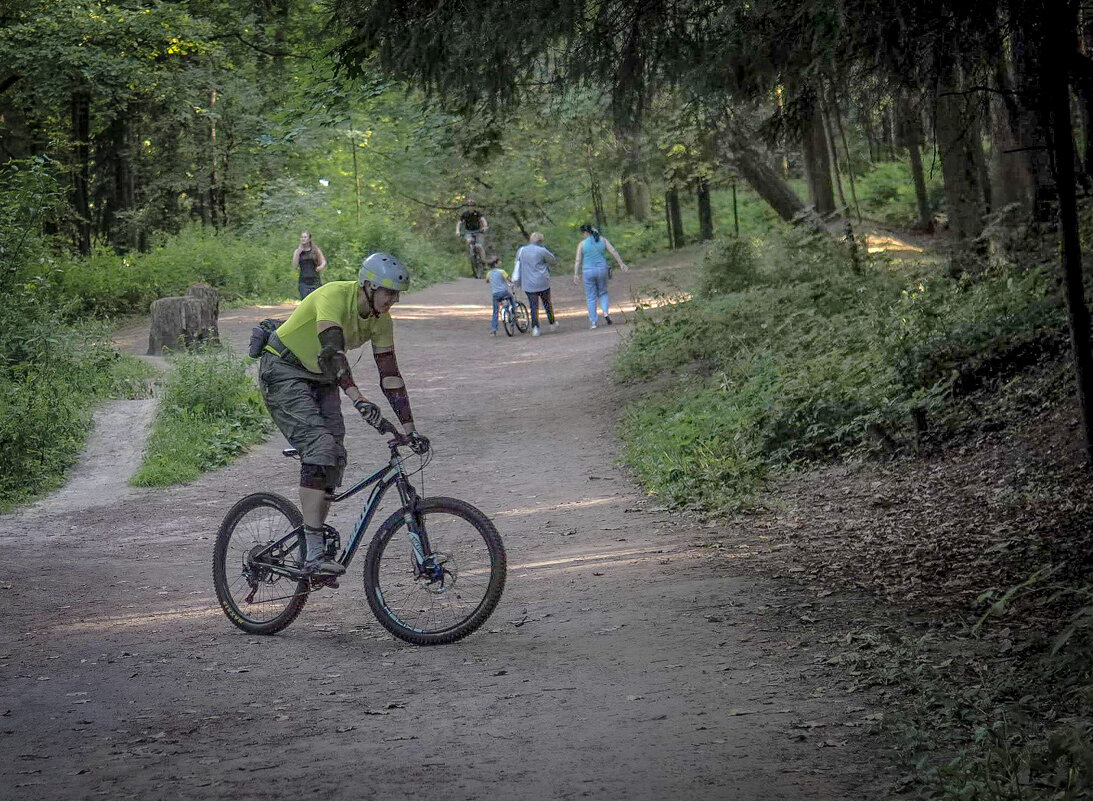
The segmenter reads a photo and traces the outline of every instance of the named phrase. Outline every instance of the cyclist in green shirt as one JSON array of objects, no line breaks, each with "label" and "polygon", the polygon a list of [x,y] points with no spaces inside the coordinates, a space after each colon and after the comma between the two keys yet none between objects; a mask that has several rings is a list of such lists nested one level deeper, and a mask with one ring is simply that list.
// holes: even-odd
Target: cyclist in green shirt
[{"label": "cyclist in green shirt", "polygon": [[274,422],[301,456],[300,495],[306,544],[304,572],[337,575],[345,571],[339,563],[322,559],[323,533],[333,491],[339,485],[347,456],[343,445],[345,430],[340,408],[339,386],[368,424],[378,426],[383,418],[379,407],[361,394],[352,376],[345,352],[370,340],[384,394],[408,436],[414,453],[427,453],[430,441],[416,431],[405,385],[395,358],[392,320],[389,310],[410,283],[409,271],[396,257],[376,252],[363,261],[357,281],[332,281],[311,292],[269,338],[259,366],[259,385]]}]

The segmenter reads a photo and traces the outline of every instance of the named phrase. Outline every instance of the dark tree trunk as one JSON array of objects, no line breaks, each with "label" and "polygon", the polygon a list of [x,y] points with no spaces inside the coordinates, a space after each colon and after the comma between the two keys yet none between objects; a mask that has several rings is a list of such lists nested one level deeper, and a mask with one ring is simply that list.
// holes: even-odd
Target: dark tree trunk
[{"label": "dark tree trunk", "polygon": [[622,190],[625,215],[642,222],[648,218],[651,210],[649,188],[644,176],[644,169],[642,156],[641,127],[624,130],[620,130],[618,134],[622,147]]},{"label": "dark tree trunk", "polygon": [[730,125],[723,129],[718,136],[718,145],[722,156],[735,170],[783,220],[793,223],[805,222],[811,225],[819,225],[815,215],[810,216],[808,207],[780,176],[779,171],[770,166],[766,155],[755,146],[753,137],[746,132],[738,130]]},{"label": "dark tree trunk", "polygon": [[645,179],[642,149],[644,104],[646,98],[644,76],[645,57],[640,14],[635,14],[627,36],[612,93],[612,108],[616,132],[622,152],[622,184],[624,205],[627,216],[639,221],[647,219],[651,210],[648,184]]},{"label": "dark tree trunk", "polygon": [[960,250],[954,258],[953,269],[959,273],[971,266],[969,260],[974,241],[982,231],[984,220],[983,190],[980,183],[979,160],[972,151],[977,148],[981,150],[977,127],[974,123],[975,99],[962,92],[957,69],[949,54],[942,54],[938,82],[935,88],[934,98],[936,110],[936,138],[942,169],[949,227],[957,238]]},{"label": "dark tree trunk", "polygon": [[697,181],[696,195],[698,210],[700,240],[705,241],[712,239],[714,234],[712,209],[710,191],[710,184],[707,179],[702,178]]},{"label": "dark tree trunk", "polygon": [[908,144],[908,149],[910,164],[915,191],[918,216],[918,228],[925,232],[934,233],[934,217],[930,206],[921,154],[920,141],[913,141]]},{"label": "dark tree trunk", "polygon": [[218,197],[219,193],[219,166],[217,150],[216,106],[218,95],[214,89],[211,94],[210,113],[210,159],[208,197],[207,206],[209,210],[209,222],[215,227],[221,227],[218,212],[220,205]]},{"label": "dark tree trunk", "polygon": [[825,142],[834,177],[835,185],[839,202],[839,206],[843,214],[847,213],[848,205],[844,191],[840,170],[839,160],[834,137],[830,112],[823,108],[821,115],[825,137]]},{"label": "dark tree trunk", "polygon": [[80,254],[89,255],[91,251],[90,165],[90,93],[86,90],[78,90],[71,95],[71,126],[75,161],[73,173],[72,200],[75,219],[75,246]]},{"label": "dark tree trunk", "polygon": [[128,120],[132,117],[128,109],[121,109],[109,125],[105,133],[106,144],[103,165],[107,172],[103,185],[105,191],[102,204],[100,230],[103,237],[119,252],[125,252],[138,246],[134,226],[129,217],[135,205],[135,182],[132,152],[132,136]]},{"label": "dark tree trunk", "polygon": [[1045,3],[1043,40],[1044,46],[1041,68],[1043,99],[1046,113],[1044,123],[1051,147],[1051,165],[1058,191],[1059,224],[1062,247],[1062,269],[1066,293],[1068,321],[1076,375],[1077,395],[1084,425],[1086,462],[1093,465],[1093,355],[1090,338],[1090,316],[1084,294],[1077,208],[1068,68],[1065,59],[1078,51],[1074,33],[1077,27],[1076,7],[1072,0]]},{"label": "dark tree trunk", "polygon": [[834,86],[832,86],[830,106],[833,112],[835,121],[843,147],[851,196],[858,222],[863,221],[857,196],[854,173],[854,165],[844,128],[842,121],[842,115],[839,107],[838,94]]},{"label": "dark tree trunk", "polygon": [[672,230],[672,236],[674,247],[679,248],[685,244],[685,237],[682,220],[678,189],[673,187],[666,194],[666,198],[668,205],[669,217]]},{"label": "dark tree trunk", "polygon": [[[1037,13],[1034,6],[1041,5],[1044,9],[1057,3],[1062,4],[1068,0],[1051,0],[1041,3],[1014,2],[1010,0],[1010,15],[1012,50],[1012,94],[1003,94],[1010,117],[1010,127],[1017,139],[1018,150],[1015,155],[1023,163],[1031,196],[1028,202],[1033,219],[1039,222],[1050,222],[1055,218],[1057,194],[1048,146],[1048,134],[1037,111],[1043,104],[1041,77],[1043,70],[1043,56],[1052,56],[1059,43],[1047,38],[1041,38],[1043,12]],[[1069,35],[1068,42],[1074,35],[1073,30]]]},{"label": "dark tree trunk", "polygon": [[676,248],[672,223],[669,193],[666,191],[664,204],[665,216],[666,236],[669,249]]},{"label": "dark tree trunk", "polygon": [[835,213],[835,203],[831,175],[831,168],[819,104],[810,95],[803,100],[803,117],[801,129],[802,152],[811,202],[817,213],[823,216]]},{"label": "dark tree trunk", "polygon": [[923,136],[920,113],[909,102],[908,98],[902,97],[898,99],[901,107],[901,115],[898,121],[900,138],[903,145],[907,149],[915,192],[918,217],[917,228],[931,234],[934,230],[934,216],[930,207],[921,155]]}]

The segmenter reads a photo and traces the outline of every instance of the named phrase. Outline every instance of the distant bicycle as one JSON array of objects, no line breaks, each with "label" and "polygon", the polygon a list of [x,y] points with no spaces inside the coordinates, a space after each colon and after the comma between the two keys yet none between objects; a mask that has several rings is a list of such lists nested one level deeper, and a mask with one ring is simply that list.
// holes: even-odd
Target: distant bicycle
[{"label": "distant bicycle", "polygon": [[523,302],[515,300],[514,296],[510,294],[509,298],[502,303],[499,311],[504,329],[508,336],[513,336],[517,330],[521,333],[525,333],[530,325],[530,314],[527,306]]},{"label": "distant bicycle", "polygon": [[[446,497],[421,498],[409,480],[411,475],[424,469],[430,458],[426,455],[418,471],[407,472],[399,449],[410,441],[384,419],[377,428],[389,436],[390,463],[332,499],[337,504],[367,487],[374,486],[344,550],[337,530],[325,526],[326,555],[348,568],[387,490],[396,486],[402,505],[379,526],[366,552],[363,575],[367,602],[378,621],[395,636],[416,645],[449,644],[467,636],[483,624],[498,604],[506,579],[506,555],[498,530],[484,513],[464,501]],[[302,610],[311,592],[337,584],[338,577],[302,573],[305,549],[302,515],[294,503],[278,494],[263,492],[242,497],[229,511],[219,529],[214,551],[213,576],[218,601],[231,623],[251,634],[275,634],[290,625]],[[284,456],[299,458],[295,448],[284,449]]]},{"label": "distant bicycle", "polygon": [[476,279],[480,278],[485,274],[486,266],[479,252],[479,238],[482,232],[476,231],[467,231],[465,235],[468,247],[468,258],[470,262],[472,271],[472,276]]}]

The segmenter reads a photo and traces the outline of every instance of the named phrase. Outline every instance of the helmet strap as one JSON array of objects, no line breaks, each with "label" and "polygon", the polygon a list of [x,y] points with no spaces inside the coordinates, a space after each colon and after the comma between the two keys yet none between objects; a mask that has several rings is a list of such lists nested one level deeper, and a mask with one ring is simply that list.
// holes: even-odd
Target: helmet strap
[{"label": "helmet strap", "polygon": [[367,303],[367,313],[360,315],[364,317],[378,316],[374,306],[374,302],[375,288],[370,281],[366,281],[362,286],[362,290],[365,296]]}]

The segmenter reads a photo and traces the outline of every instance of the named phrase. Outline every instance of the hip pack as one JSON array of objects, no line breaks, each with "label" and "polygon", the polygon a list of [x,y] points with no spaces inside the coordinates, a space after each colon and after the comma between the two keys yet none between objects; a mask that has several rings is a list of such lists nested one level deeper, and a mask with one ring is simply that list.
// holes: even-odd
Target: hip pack
[{"label": "hip pack", "polygon": [[270,318],[262,321],[253,327],[248,348],[248,355],[252,358],[256,359],[260,357],[271,335],[284,321]]}]

